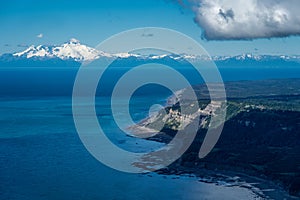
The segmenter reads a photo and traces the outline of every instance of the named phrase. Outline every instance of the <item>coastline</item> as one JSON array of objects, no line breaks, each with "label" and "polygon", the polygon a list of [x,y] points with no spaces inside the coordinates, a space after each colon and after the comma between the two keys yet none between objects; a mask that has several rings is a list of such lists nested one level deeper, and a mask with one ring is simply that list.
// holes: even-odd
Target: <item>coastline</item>
[{"label": "coastline", "polygon": [[292,196],[285,190],[281,183],[271,180],[266,177],[259,174],[247,174],[244,169],[236,170],[227,170],[217,169],[191,168],[179,166],[172,166],[156,171],[157,174],[166,175],[177,176],[177,178],[184,176],[192,177],[196,177],[199,182],[207,183],[210,184],[221,185],[225,187],[239,187],[248,189],[258,197],[264,199],[298,199],[298,197]]},{"label": "coastline", "polygon": [[[258,122],[250,122],[245,121],[245,125],[238,130],[243,130],[247,133],[245,135],[229,134],[235,130],[230,130],[230,126],[241,119],[244,120],[245,116],[254,116],[258,115],[265,116],[276,116],[278,118],[266,120],[267,127],[277,120],[287,120],[283,118],[291,114],[291,118],[299,116],[299,112],[290,110],[281,110],[277,108],[269,110],[263,107],[257,106],[252,107],[247,105],[250,109],[239,112],[234,116],[230,116],[226,133],[223,139],[211,154],[208,159],[200,160],[195,153],[203,140],[203,137],[198,137],[197,141],[193,144],[184,157],[167,167],[157,171],[157,173],[167,175],[175,175],[179,176],[184,175],[192,176],[195,175],[200,181],[215,184],[223,184],[229,187],[234,186],[244,187],[249,189],[262,198],[277,199],[298,199],[297,177],[291,179],[290,176],[284,177],[278,175],[286,173],[285,168],[289,162],[294,159],[290,154],[286,156],[285,165],[279,167],[274,171],[271,166],[281,164],[278,160],[273,165],[273,151],[266,149],[277,145],[277,139],[281,148],[275,151],[279,151],[279,154],[287,152],[292,155],[293,150],[286,150],[290,147],[285,145],[285,143],[280,144],[280,139],[268,132],[266,134],[263,129],[257,131],[256,135],[249,135],[251,131],[246,130],[252,127],[247,124],[251,123],[255,126],[260,127]],[[146,139],[158,142],[168,143],[177,132],[174,130],[164,128],[158,134]],[[235,98],[232,92],[230,98],[237,99],[241,98],[242,101],[250,99],[262,99],[268,101],[269,96],[251,95],[263,91],[264,89],[253,91],[249,97],[245,96]],[[289,91],[284,91],[282,98],[298,99],[298,93],[292,93],[293,89]],[[172,106],[177,99],[172,96],[166,99],[166,104],[164,108]],[[295,138],[283,136],[287,145],[291,144],[297,147]],[[264,141],[258,141],[264,138],[269,139],[275,137],[269,146],[265,147]],[[141,128],[137,129],[135,134],[143,134],[143,131],[149,131],[146,126],[145,129]],[[281,95],[274,93],[278,96],[272,96],[271,99],[281,99]],[[205,134],[205,130],[200,130],[200,135]],[[259,163],[264,162],[267,164],[253,164],[253,161]],[[240,138],[243,144],[238,144]],[[148,118],[140,121],[144,123]],[[261,153],[263,158],[258,158]],[[281,131],[287,131],[283,127]],[[280,131],[278,137],[282,137]],[[275,80],[271,80],[273,85]],[[249,157],[249,153],[254,155]],[[239,177],[236,181],[234,177]],[[234,154],[242,154],[237,156]],[[298,157],[294,157],[296,158],[297,163]],[[217,155],[219,151],[220,155]]]}]

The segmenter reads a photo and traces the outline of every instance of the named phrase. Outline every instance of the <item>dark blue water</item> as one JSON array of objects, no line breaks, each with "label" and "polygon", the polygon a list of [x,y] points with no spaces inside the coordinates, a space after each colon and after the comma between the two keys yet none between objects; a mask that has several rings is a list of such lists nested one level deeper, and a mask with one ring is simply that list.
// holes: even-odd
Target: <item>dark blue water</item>
[{"label": "dark blue water", "polygon": [[[244,188],[219,186],[200,182],[195,178],[180,176],[164,176],[153,173],[149,174],[129,174],[116,171],[105,166],[92,157],[82,144],[76,132],[73,122],[70,97],[11,98],[0,98],[0,199],[38,200],[43,199],[106,199],[110,200],[119,199],[138,200],[143,199],[147,200],[162,199],[170,200],[177,199],[186,199],[190,200],[209,199],[253,199],[255,195],[249,190]],[[105,132],[115,144],[124,149],[138,152],[151,151],[161,146],[162,144],[129,137],[123,134],[112,125],[114,119],[104,110],[109,110],[106,99],[100,98],[96,99],[103,112],[99,119]],[[140,111],[139,115],[144,115],[147,111],[143,104],[148,98],[140,97],[135,100],[135,108]]]},{"label": "dark blue water", "polygon": [[[254,194],[245,188],[219,186],[199,182],[196,178],[161,176],[154,173],[146,175],[127,174],[116,171],[105,166],[93,158],[83,146],[76,132],[72,116],[71,99],[73,84],[78,69],[68,68],[0,68],[0,75],[0,199],[126,199],[130,200],[141,199],[254,199]],[[124,148],[141,151],[157,148],[162,144],[131,138],[125,135],[116,127],[110,114],[109,96],[113,87],[111,83],[127,70],[123,69],[114,69],[108,75],[106,80],[107,86],[106,90],[98,93],[97,106],[102,108],[103,113],[99,113],[99,120],[108,132],[109,136],[114,143]],[[224,81],[251,80],[285,78],[300,78],[300,69],[295,68],[265,69],[227,69],[219,69]],[[137,121],[147,116],[150,106],[156,103],[163,104],[166,97],[170,95],[170,91],[165,88],[153,85],[138,90],[131,101],[131,109],[133,118]],[[193,76],[194,71],[186,69],[181,73],[189,77],[190,84],[198,84],[203,82],[200,76]]]},{"label": "dark blue water", "polygon": [[[68,68],[0,68],[0,96],[71,96],[74,82],[78,68]],[[219,70],[224,81],[253,80],[275,79],[296,78],[300,78],[300,68],[220,68]],[[112,83],[125,72],[128,70],[124,69],[118,68],[110,71],[106,78],[105,82],[107,87],[103,94],[105,95],[109,94],[114,84],[109,84]],[[181,71],[185,76],[189,78],[191,84],[195,84],[204,83],[200,76],[195,76],[195,71],[187,68],[187,69]],[[166,95],[164,89],[153,88],[157,95],[158,94]],[[143,91],[146,93],[152,93],[150,89]]]}]

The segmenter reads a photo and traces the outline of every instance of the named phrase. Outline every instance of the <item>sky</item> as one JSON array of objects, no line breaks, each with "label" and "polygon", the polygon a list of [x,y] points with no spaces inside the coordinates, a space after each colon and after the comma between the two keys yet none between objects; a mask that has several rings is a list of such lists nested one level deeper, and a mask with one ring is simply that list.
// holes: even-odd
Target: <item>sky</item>
[{"label": "sky", "polygon": [[64,43],[71,38],[75,38],[88,45],[94,47],[106,38],[125,30],[142,27],[160,27],[173,29],[181,32],[191,37],[201,44],[211,55],[236,55],[244,53],[269,54],[300,55],[300,19],[296,13],[300,7],[299,0],[289,0],[282,1],[261,0],[261,4],[254,0],[243,1],[223,0],[136,0],[92,0],[64,1],[54,0],[48,1],[24,0],[1,1],[0,12],[0,54],[17,52],[23,50],[29,45],[47,44],[48,45]]}]

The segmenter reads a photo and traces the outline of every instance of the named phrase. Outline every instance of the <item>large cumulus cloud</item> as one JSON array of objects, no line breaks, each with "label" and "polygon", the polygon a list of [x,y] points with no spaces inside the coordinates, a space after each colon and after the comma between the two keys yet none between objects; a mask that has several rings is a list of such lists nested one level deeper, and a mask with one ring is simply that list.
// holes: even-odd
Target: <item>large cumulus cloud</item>
[{"label": "large cumulus cloud", "polygon": [[234,40],[243,39],[269,38],[274,37],[285,37],[295,35],[300,35],[300,0],[187,0],[195,13],[195,22],[204,30],[203,35],[207,40],[223,40],[230,39]]}]

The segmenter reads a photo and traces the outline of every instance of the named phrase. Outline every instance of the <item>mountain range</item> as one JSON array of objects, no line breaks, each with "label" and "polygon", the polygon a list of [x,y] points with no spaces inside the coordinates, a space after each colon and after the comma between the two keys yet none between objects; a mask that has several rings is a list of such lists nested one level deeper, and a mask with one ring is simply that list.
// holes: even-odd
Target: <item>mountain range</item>
[{"label": "mountain range", "polygon": [[32,45],[23,51],[14,53],[8,53],[0,56],[0,62],[1,66],[41,66],[45,65],[49,66],[49,64],[53,65],[79,65],[84,61],[90,61],[102,58],[113,58],[129,60],[164,60],[166,61],[172,59],[178,61],[189,60],[198,61],[214,61],[219,66],[229,67],[248,66],[260,66],[271,67],[290,66],[288,67],[300,66],[300,55],[267,55],[245,54],[233,56],[214,56],[210,57],[208,56],[180,54],[181,55],[169,54],[156,54],[146,55],[135,53],[129,53],[125,52],[113,53],[104,52],[80,43],[79,40],[72,38],[67,42],[60,45],[40,45],[36,46]]}]

